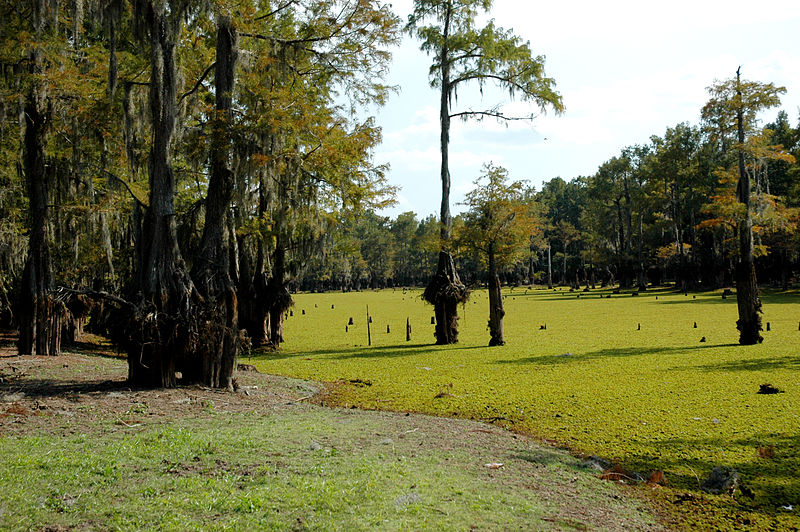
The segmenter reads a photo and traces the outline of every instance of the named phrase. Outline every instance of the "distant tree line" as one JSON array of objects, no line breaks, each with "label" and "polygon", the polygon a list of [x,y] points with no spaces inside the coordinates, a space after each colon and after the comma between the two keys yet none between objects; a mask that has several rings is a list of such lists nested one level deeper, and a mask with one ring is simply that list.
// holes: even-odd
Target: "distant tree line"
[{"label": "distant tree line", "polygon": [[[539,191],[527,186],[519,200],[538,220],[529,237],[528,252],[500,268],[499,275],[503,284],[581,287],[615,287],[644,289],[673,282],[682,290],[716,289],[735,285],[735,263],[739,254],[737,221],[743,214],[736,202],[737,160],[735,130],[721,128],[712,108],[704,109],[704,121],[697,125],[682,123],[667,129],[662,136],[652,136],[647,144],[626,147],[599,167],[595,174],[571,179],[555,178],[544,183]],[[437,260],[436,219],[432,216],[420,219],[411,211],[392,218],[367,213],[347,221],[329,236],[325,252],[314,258],[294,286],[304,290],[350,290],[426,284],[431,266]],[[793,127],[786,112],[780,110],[774,120],[762,126],[752,126],[745,147],[745,169],[752,178],[752,204],[755,264],[759,281],[782,289],[789,289],[800,267],[800,163],[800,122]],[[467,215],[454,216],[454,256],[462,280],[473,287],[486,283],[487,277],[477,257],[458,237],[470,223]]]}]

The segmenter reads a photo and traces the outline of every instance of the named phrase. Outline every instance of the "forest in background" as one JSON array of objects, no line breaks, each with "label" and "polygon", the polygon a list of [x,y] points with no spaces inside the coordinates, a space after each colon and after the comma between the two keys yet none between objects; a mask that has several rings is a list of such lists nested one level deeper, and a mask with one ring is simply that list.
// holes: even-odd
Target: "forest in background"
[{"label": "forest in background", "polygon": [[[382,82],[403,27],[388,5],[378,1],[197,2],[145,0],[96,2],[36,0],[2,5],[0,64],[0,325],[20,329],[19,353],[58,354],[62,337],[69,339],[86,323],[128,350],[131,382],[172,387],[178,379],[228,388],[237,351],[245,342],[281,346],[283,315],[291,307],[291,290],[344,290],[425,284],[448,251],[466,284],[491,283],[493,269],[508,284],[639,287],[675,282],[682,291],[734,285],[743,227],[753,226],[753,252],[759,280],[788,288],[797,269],[800,130],[784,111],[765,126],[757,120],[763,110],[778,106],[782,88],[739,80],[713,83],[699,125],[680,124],[607,160],[593,176],[551,180],[536,190],[488,163],[464,212],[451,220],[446,195],[440,219],[405,213],[391,219],[376,214],[392,203],[395,192],[371,151],[382,141],[378,122],[366,114],[391,96],[392,88]],[[544,77],[542,56],[534,57],[526,43],[500,27],[475,27],[475,14],[490,7],[487,1],[418,0],[405,31],[416,34],[433,57],[430,78],[442,88],[442,180],[450,194],[446,157],[450,119],[482,114],[485,118],[510,119],[495,111],[450,111],[457,83],[499,78],[502,86],[545,108],[564,109],[551,79]],[[464,291],[452,270],[441,289]],[[440,322],[451,320],[454,333],[441,341],[457,341],[455,306]]]},{"label": "forest in background", "polygon": [[[653,135],[648,143],[627,147],[600,166],[595,174],[566,180],[558,177],[544,183],[540,190],[527,185],[519,201],[529,208],[537,221],[527,247],[516,253],[500,272],[503,282],[510,285],[615,286],[644,289],[649,285],[676,283],[681,290],[707,290],[734,285],[735,261],[738,255],[737,222],[742,214],[735,198],[736,180],[735,132],[720,130],[711,114],[700,125],[682,123],[670,128],[661,136]],[[314,258],[293,286],[306,290],[344,290],[425,284],[438,254],[438,219],[434,216],[420,219],[411,211],[392,218],[369,212],[341,224],[337,232],[329,236],[325,254]],[[773,121],[751,128],[746,169],[752,174],[756,264],[759,281],[785,290],[791,287],[799,267],[800,237],[797,233],[800,213],[800,121],[793,127],[787,113],[781,109]],[[457,239],[456,260],[465,281],[474,286],[487,280],[479,257]],[[455,216],[456,233],[463,232],[464,215]]]}]

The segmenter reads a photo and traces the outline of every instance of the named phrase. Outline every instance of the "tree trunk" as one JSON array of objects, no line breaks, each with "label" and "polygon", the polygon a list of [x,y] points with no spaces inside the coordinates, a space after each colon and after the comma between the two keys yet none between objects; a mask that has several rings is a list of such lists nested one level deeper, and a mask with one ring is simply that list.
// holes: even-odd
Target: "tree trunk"
[{"label": "tree trunk", "polygon": [[251,343],[257,346],[266,343],[268,338],[267,327],[267,319],[268,315],[266,297],[267,286],[264,269],[264,262],[262,245],[259,241],[255,268],[251,268],[249,255],[246,251],[243,243],[239,245],[241,251],[239,255],[239,282],[238,286],[239,306],[239,326],[246,331]]},{"label": "tree trunk", "polygon": [[441,86],[440,119],[441,181],[442,187],[440,231],[441,246],[437,271],[426,288],[424,298],[433,305],[436,318],[436,343],[442,345],[456,343],[458,338],[458,318],[457,305],[467,299],[467,292],[456,271],[450,251],[451,229],[451,219],[449,202],[451,181],[449,170],[449,158],[450,100],[452,89],[450,81],[450,62],[448,42],[451,19],[451,7],[448,2],[444,19],[443,40],[440,57]]},{"label": "tree trunk", "polygon": [[447,251],[440,251],[437,273],[425,289],[423,297],[426,301],[434,305],[436,326],[435,333],[437,345],[455,344],[458,340],[458,322],[457,305],[466,301],[468,297],[467,289],[461,282],[454,265],[452,257]]},{"label": "tree trunk", "polygon": [[625,202],[625,223],[627,231],[625,242],[625,250],[626,254],[631,254],[632,248],[632,211],[630,189],[627,174],[623,179],[623,191]]},{"label": "tree trunk", "polygon": [[623,211],[621,201],[621,197],[617,197],[614,201],[616,207],[617,213],[618,235],[618,253],[621,254],[624,252],[626,239],[625,234],[625,228],[623,220]]},{"label": "tree trunk", "polygon": [[552,274],[552,268],[551,247],[548,242],[547,253],[547,283],[548,289],[553,289]]},{"label": "tree trunk", "polygon": [[[736,268],[736,279],[738,314],[737,328],[740,332],[739,344],[744,345],[750,345],[760,343],[763,339],[760,333],[762,329],[761,318],[761,305],[757,283],[753,255],[753,245],[752,220],[750,210],[750,192],[751,188],[750,179],[745,167],[743,146],[745,141],[741,96],[741,91],[737,89],[740,102],[737,111],[737,120],[739,147],[738,152],[738,161],[739,179],[737,187],[737,199],[745,206],[745,214],[738,226],[740,250],[740,256]],[[737,84],[739,79],[739,73],[737,69]]]},{"label": "tree trunk", "polygon": [[442,187],[440,231],[442,250],[449,251],[451,223],[449,200],[451,181],[449,170],[449,145],[450,111],[449,103],[451,90],[450,81],[450,61],[448,45],[450,18],[450,5],[448,4],[444,22],[443,39],[440,60],[441,83],[440,120],[440,139],[441,161],[440,175]]},{"label": "tree trunk", "polygon": [[192,335],[186,325],[196,294],[178,247],[174,205],[175,185],[171,154],[171,146],[177,112],[175,50],[183,13],[168,12],[165,4],[147,4],[145,17],[151,44],[151,73],[149,97],[151,110],[153,137],[149,161],[150,203],[145,213],[139,257],[141,263],[139,285],[143,301],[140,306],[139,317],[141,334],[130,343],[128,356],[129,370],[129,382],[134,385],[150,387],[174,387],[178,362],[188,359]]},{"label": "tree trunk", "polygon": [[498,276],[496,262],[494,244],[490,244],[488,252],[489,272],[489,319],[490,339],[489,346],[493,346],[504,345],[504,330],[503,319],[505,314],[503,306],[500,281]]},{"label": "tree trunk", "polygon": [[45,168],[44,144],[48,117],[43,110],[42,95],[33,87],[28,94],[24,105],[25,125],[23,155],[23,167],[26,180],[31,225],[27,260],[24,269],[18,307],[19,336],[18,341],[18,354],[23,355],[59,355],[61,350],[61,339],[62,323],[66,312],[62,303],[53,298],[50,292],[52,283],[50,254],[48,241],[49,189]]},{"label": "tree trunk", "polygon": [[231,259],[230,226],[233,222],[229,212],[233,191],[233,173],[229,170],[231,106],[236,56],[236,32],[229,17],[220,16],[218,22],[215,75],[216,112],[212,124],[210,158],[211,171],[205,206],[205,222],[198,255],[192,276],[200,293],[204,298],[201,341],[196,356],[196,366],[183,372],[184,380],[200,382],[208,386],[233,389],[233,377],[238,347],[238,306],[236,290],[230,271]]},{"label": "tree trunk", "polygon": [[679,177],[676,175],[673,192],[673,221],[675,238],[679,259],[678,273],[676,279],[676,284],[681,291],[686,291],[688,287],[686,260],[684,247],[683,211],[683,207],[680,195],[680,184]]},{"label": "tree trunk", "polygon": [[638,220],[639,224],[638,233],[639,233],[637,254],[638,262],[638,291],[646,291],[647,287],[647,281],[643,251],[643,213],[639,212]]},{"label": "tree trunk", "polygon": [[286,277],[286,249],[281,241],[277,238],[272,264],[272,276],[267,288],[267,306],[269,314],[269,342],[273,348],[277,349],[284,340],[283,333],[284,313],[292,306],[293,302],[287,286]]},{"label": "tree trunk", "polygon": [[532,286],[535,285],[535,278],[534,259],[532,254],[528,259],[528,284]]},{"label": "tree trunk", "polygon": [[790,267],[791,267],[789,260],[787,260],[787,253],[785,249],[781,253],[781,286],[783,291],[787,291],[789,288],[789,281],[791,273]]}]

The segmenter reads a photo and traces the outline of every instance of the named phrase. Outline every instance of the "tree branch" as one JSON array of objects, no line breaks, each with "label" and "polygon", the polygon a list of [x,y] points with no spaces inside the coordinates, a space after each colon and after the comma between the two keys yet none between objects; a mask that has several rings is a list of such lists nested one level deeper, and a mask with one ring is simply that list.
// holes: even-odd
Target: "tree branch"
[{"label": "tree branch", "polygon": [[298,0],[289,0],[289,1],[270,12],[264,15],[259,16],[253,19],[255,21],[259,21],[273,16],[287,8],[292,5],[297,3]]},{"label": "tree branch", "polygon": [[127,190],[130,195],[134,200],[138,204],[146,209],[150,207],[140,200],[135,194],[130,187],[128,183],[119,177],[112,173],[107,170],[102,170],[107,176],[113,179],[117,182],[123,185]]},{"label": "tree branch", "polygon": [[137,306],[133,303],[104,291],[99,291],[87,289],[78,290],[60,286],[54,290],[60,292],[64,292],[75,295],[82,295],[90,297],[95,300],[100,299],[110,301],[119,305],[127,307],[134,310]]},{"label": "tree branch", "polygon": [[179,104],[186,98],[198,90],[200,86],[207,76],[216,65],[216,62],[213,62],[203,73],[199,79],[198,79],[193,88],[179,97],[178,101]]},{"label": "tree branch", "polygon": [[471,116],[480,116],[491,117],[506,121],[530,121],[535,119],[537,115],[533,115],[523,117],[511,116],[507,116],[499,112],[485,111],[465,111],[449,115],[452,118],[463,118],[465,119]]}]

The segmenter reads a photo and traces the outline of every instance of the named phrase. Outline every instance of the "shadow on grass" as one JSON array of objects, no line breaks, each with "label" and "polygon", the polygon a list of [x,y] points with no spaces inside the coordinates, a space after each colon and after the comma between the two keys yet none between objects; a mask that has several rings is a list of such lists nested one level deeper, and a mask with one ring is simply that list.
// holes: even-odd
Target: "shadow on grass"
[{"label": "shadow on grass", "polygon": [[411,356],[428,351],[432,351],[441,349],[451,351],[483,349],[487,346],[462,346],[454,347],[446,346],[442,347],[430,344],[412,344],[408,345],[361,347],[330,349],[321,349],[308,351],[287,353],[279,351],[259,350],[241,358],[260,360],[280,360],[296,358],[324,357],[337,360],[383,358],[389,358]]},{"label": "shadow on grass", "polygon": [[[651,303],[655,302],[654,298],[659,296],[666,299],[658,300],[658,304],[675,305],[694,303],[736,304],[736,294],[730,295],[723,299],[721,290],[690,292],[686,293],[672,289],[658,288],[639,293],[638,301]],[[589,292],[578,291],[570,292],[564,290],[558,291],[541,290],[513,292],[503,292],[506,299],[520,297],[535,297],[543,302],[550,301],[558,301],[608,299],[631,299],[633,290],[629,289],[616,293],[611,289],[596,289]],[[795,290],[785,292],[770,290],[762,290],[761,299],[764,305],[783,304],[800,304],[800,294]]]},{"label": "shadow on grass", "polygon": [[527,364],[552,365],[615,357],[624,357],[662,354],[667,355],[675,353],[688,352],[700,349],[709,349],[735,346],[739,344],[708,344],[700,346],[658,347],[636,347],[605,349],[581,354],[574,354],[568,353],[556,355],[548,355],[511,359],[495,361],[499,364],[516,364],[523,365]]},{"label": "shadow on grass", "polygon": [[800,356],[794,355],[789,355],[781,357],[773,357],[754,359],[732,361],[696,366],[696,369],[703,371],[725,371],[732,372],[759,371],[781,369],[800,370]]},{"label": "shadow on grass", "polygon": [[658,301],[660,303],[666,305],[676,305],[696,303],[697,304],[729,304],[736,305],[737,303],[735,296],[730,296],[726,299],[724,299],[720,296],[704,296],[704,297],[695,299],[689,298]]},{"label": "shadow on grass", "polygon": [[[537,289],[528,291],[517,289],[513,292],[504,290],[503,293],[504,298],[529,297],[535,297],[544,301],[592,300],[597,299],[610,299],[614,300],[621,299],[629,299],[633,298],[632,293],[637,292],[632,289],[623,289],[618,292],[613,288],[596,288],[584,293],[583,289],[571,291],[567,290],[555,290]],[[639,300],[654,300],[655,297],[676,296],[682,295],[683,293],[670,288],[653,288],[638,293]]]},{"label": "shadow on grass", "polygon": [[[700,303],[711,303],[736,304],[737,300],[736,294],[730,295],[723,299],[721,292],[717,291],[718,292],[692,293],[681,299],[672,299],[663,301],[664,304],[672,305],[691,302]],[[777,304],[800,304],[800,295],[795,291],[779,292],[762,290],[760,298],[763,304],[767,306]],[[692,299],[691,295],[696,295],[698,299]],[[674,293],[674,295],[679,295],[679,293]]]},{"label": "shadow on grass", "polygon": [[[800,452],[800,436],[771,433],[762,433],[739,439],[713,438],[672,438],[658,441],[661,457],[655,458],[634,454],[630,460],[625,460],[631,468],[642,468],[661,469],[667,473],[670,485],[681,488],[698,489],[715,466],[727,466],[739,472],[742,485],[754,490],[754,500],[738,497],[748,503],[746,510],[770,518],[787,512],[780,510],[781,506],[791,505],[797,507],[800,503]],[[751,460],[739,458],[724,458],[678,457],[688,449],[721,449],[731,449],[735,452],[728,455],[751,456]],[[664,460],[663,455],[677,457]],[[680,469],[690,471],[678,473]]]},{"label": "shadow on grass", "polygon": [[63,350],[67,352],[113,359],[117,360],[122,359],[127,359],[127,354],[116,346],[111,344],[99,345],[95,343],[84,341],[76,341],[64,346]]}]

